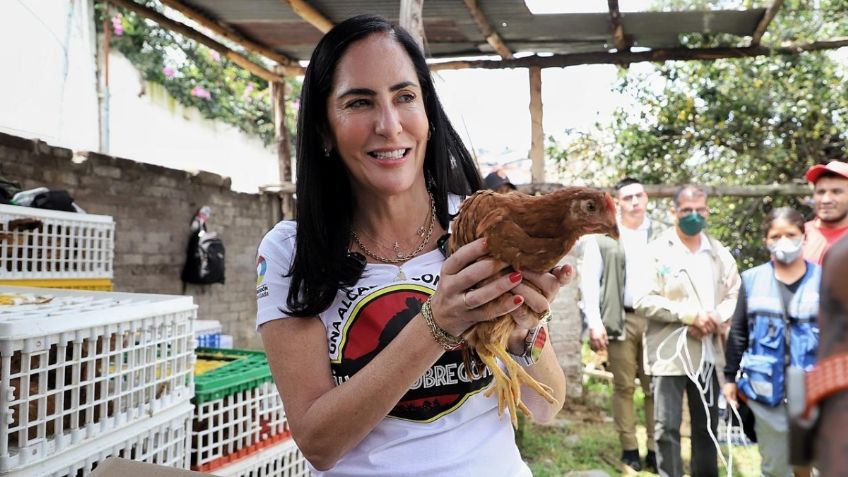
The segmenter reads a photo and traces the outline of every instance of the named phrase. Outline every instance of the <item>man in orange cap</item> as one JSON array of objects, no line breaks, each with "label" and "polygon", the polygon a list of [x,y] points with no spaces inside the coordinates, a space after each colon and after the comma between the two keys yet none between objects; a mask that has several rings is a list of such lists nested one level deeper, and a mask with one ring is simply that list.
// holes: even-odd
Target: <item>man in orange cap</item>
[{"label": "man in orange cap", "polygon": [[812,167],[806,172],[806,179],[814,185],[814,197],[816,217],[812,220],[806,223],[806,242],[804,248],[804,258],[821,265],[827,252],[831,246],[843,236],[848,235],[848,163],[837,161],[833,161],[827,164],[819,164]]}]

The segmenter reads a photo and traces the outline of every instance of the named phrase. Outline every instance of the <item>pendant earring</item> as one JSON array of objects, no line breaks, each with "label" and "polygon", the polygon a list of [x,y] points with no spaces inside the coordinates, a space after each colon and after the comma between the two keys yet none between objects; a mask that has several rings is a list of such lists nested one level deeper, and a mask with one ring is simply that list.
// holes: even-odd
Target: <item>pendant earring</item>
[{"label": "pendant earring", "polygon": [[323,150],[325,158],[330,156],[330,150],[328,148],[324,148]]},{"label": "pendant earring", "polygon": [[432,129],[428,129],[428,133],[427,140],[429,141],[431,139],[432,133]]}]

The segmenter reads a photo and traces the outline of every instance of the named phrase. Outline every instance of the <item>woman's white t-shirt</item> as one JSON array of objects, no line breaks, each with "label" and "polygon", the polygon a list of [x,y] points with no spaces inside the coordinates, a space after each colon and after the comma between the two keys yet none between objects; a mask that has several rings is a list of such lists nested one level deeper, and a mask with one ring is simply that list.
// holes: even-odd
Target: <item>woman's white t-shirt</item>
[{"label": "woman's white t-shirt", "polygon": [[[323,473],[312,468],[314,476],[531,476],[516,446],[508,412],[499,418],[497,414],[497,398],[484,396],[485,390],[492,378],[487,368],[480,376],[469,372],[464,366],[461,349],[446,353],[415,382],[390,413],[353,449],[330,470]],[[421,304],[435,291],[444,257],[438,249],[409,260],[400,267],[388,264],[368,264],[356,286],[339,291],[332,305],[319,315],[327,334],[329,360],[336,383],[341,384],[352,376],[382,350],[419,311]],[[296,228],[295,222],[283,221],[267,234],[260,245],[257,260],[257,326],[275,319],[294,319],[285,314],[290,279],[286,277],[294,257]],[[428,334],[421,339],[433,339]]]}]

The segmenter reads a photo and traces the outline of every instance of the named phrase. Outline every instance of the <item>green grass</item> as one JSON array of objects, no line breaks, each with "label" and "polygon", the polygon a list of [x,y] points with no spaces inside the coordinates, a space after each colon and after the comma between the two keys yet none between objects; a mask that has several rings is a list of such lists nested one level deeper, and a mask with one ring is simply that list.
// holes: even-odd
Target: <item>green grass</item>
[{"label": "green grass", "polygon": [[[590,379],[584,386],[584,398],[568,402],[553,425],[541,426],[525,420],[520,421],[517,439],[523,456],[528,462],[535,477],[561,477],[570,471],[581,470],[603,470],[611,476],[626,475],[618,465],[621,450],[611,417],[612,384],[603,380]],[[759,477],[760,455],[754,445],[745,447],[733,446],[733,477]],[[637,426],[637,435],[642,456],[646,454],[646,436],[644,426]],[[684,464],[688,469],[690,454],[689,438],[684,438],[682,445]],[[638,387],[635,398],[636,409],[641,409],[644,396]],[[656,475],[644,472],[631,474],[646,477]],[[644,413],[640,410],[638,414],[639,422],[644,422]],[[722,477],[728,473],[719,463]],[[727,457],[727,449],[723,445],[722,452]]]}]

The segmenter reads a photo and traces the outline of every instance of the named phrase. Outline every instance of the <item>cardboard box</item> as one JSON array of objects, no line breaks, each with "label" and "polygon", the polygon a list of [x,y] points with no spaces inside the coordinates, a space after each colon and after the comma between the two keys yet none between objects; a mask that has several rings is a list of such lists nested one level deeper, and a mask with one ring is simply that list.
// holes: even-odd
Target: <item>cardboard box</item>
[{"label": "cardboard box", "polygon": [[109,458],[102,462],[97,467],[90,475],[90,477],[216,477],[211,474],[204,473],[164,466],[145,463],[119,458]]}]

